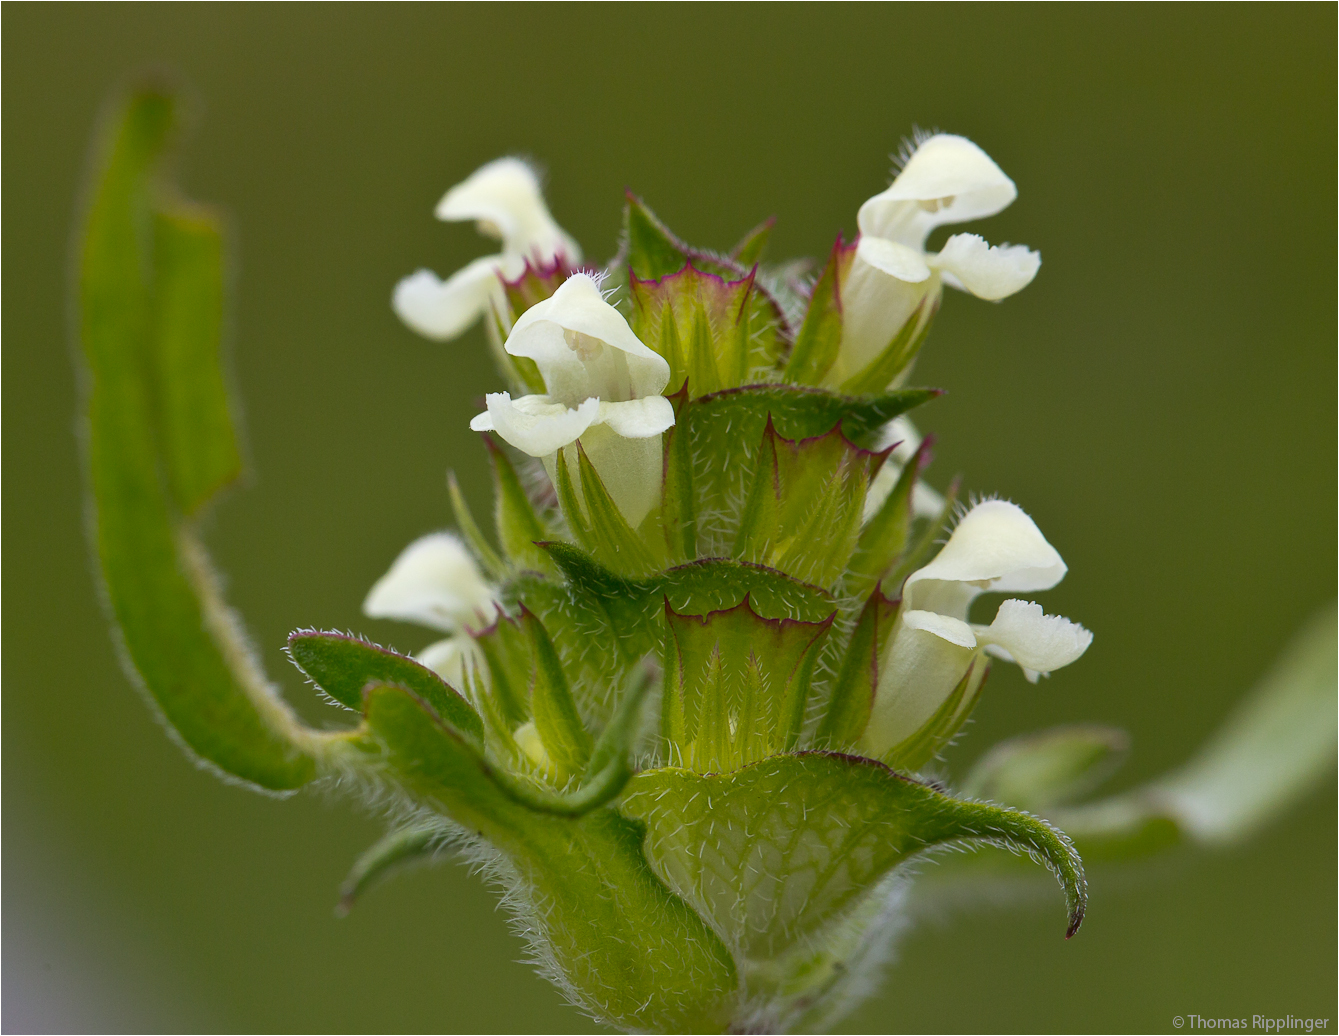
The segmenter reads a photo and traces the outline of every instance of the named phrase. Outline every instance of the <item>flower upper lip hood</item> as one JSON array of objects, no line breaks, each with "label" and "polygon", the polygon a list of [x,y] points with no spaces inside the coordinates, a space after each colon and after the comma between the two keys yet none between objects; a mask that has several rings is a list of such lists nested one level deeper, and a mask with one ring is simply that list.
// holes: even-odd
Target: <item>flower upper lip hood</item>
[{"label": "flower upper lip hood", "polygon": [[660,395],[669,381],[670,367],[666,360],[642,343],[619,312],[604,301],[594,280],[587,274],[576,274],[560,285],[554,295],[530,308],[518,319],[505,345],[509,354],[531,358],[540,369],[549,396],[573,408],[592,396],[613,403]]},{"label": "flower upper lip hood", "polygon": [[974,599],[985,592],[1028,593],[1050,589],[1061,582],[1068,568],[1025,511],[1004,500],[988,500],[976,505],[958,524],[948,542],[931,563],[911,574],[904,585],[902,621],[908,628],[922,630],[964,648],[982,647],[995,656],[1020,663],[1030,680],[1075,661],[1090,645],[1093,635],[1083,627],[1060,616],[1049,616],[1036,604],[1011,598],[1002,603],[991,625],[968,624],[968,611]]},{"label": "flower upper lip hood", "polygon": [[932,561],[907,577],[902,598],[907,609],[931,610],[965,621],[971,601],[984,592],[1031,592],[1049,589],[1061,582],[1068,568],[1028,515],[1016,505],[1002,500],[986,500],[973,507],[958,523],[948,541]]},{"label": "flower upper lip hood", "polygon": [[538,176],[529,164],[515,157],[504,157],[486,164],[465,180],[448,190],[435,209],[436,218],[445,221],[476,221],[480,232],[502,240],[503,254],[547,262],[560,255],[572,262],[581,261],[580,247],[552,218],[542,194]]},{"label": "flower upper lip hood", "polygon": [[953,235],[938,254],[925,252],[925,240],[936,227],[994,215],[1012,203],[1018,193],[1014,184],[980,148],[964,137],[938,133],[919,145],[890,187],[862,204],[857,219],[861,234],[856,255],[882,272],[906,282],[918,284],[938,269],[950,285],[993,301],[1019,291],[1035,277],[1040,265],[1040,255],[1021,245],[991,246],[975,234]]},{"label": "flower upper lip hood", "polygon": [[578,273],[562,283],[554,295],[530,308],[519,318],[505,344],[506,352],[535,361],[548,392],[512,400],[509,392],[487,394],[488,411],[475,417],[470,427],[477,431],[495,431],[513,446],[532,456],[544,457],[577,440],[591,425],[604,424],[624,438],[645,438],[658,435],[674,423],[673,407],[661,393],[669,381],[670,365],[638,339],[622,315],[604,300],[593,278]]},{"label": "flower upper lip hood", "polygon": [[540,267],[558,261],[571,266],[581,261],[580,247],[553,219],[544,200],[538,176],[530,165],[518,158],[507,157],[486,164],[446,193],[434,210],[437,217],[445,221],[475,221],[481,233],[502,240],[502,253],[474,260],[444,281],[431,271],[422,269],[398,282],[393,295],[393,309],[410,327],[429,338],[446,341],[459,335],[493,306],[501,312],[501,278],[513,279],[523,274],[527,260]]},{"label": "flower upper lip hood", "polygon": [[403,550],[386,574],[375,583],[364,601],[363,610],[369,617],[398,619],[417,623],[454,634],[467,627],[482,628],[492,623],[498,614],[493,589],[486,581],[469,551],[457,536],[439,531],[420,537]]},{"label": "flower upper lip hood", "polygon": [[858,223],[862,234],[898,241],[921,250],[929,233],[939,225],[964,222],[998,213],[1014,201],[1018,192],[1012,180],[976,145],[962,136],[938,133],[919,144],[889,188],[867,200],[858,211]]},{"label": "flower upper lip hood", "polygon": [[867,750],[880,756],[924,725],[969,673],[982,651],[1019,664],[1029,681],[1076,661],[1092,642],[1091,632],[1061,616],[1046,615],[1038,604],[1015,599],[1003,601],[991,625],[968,623],[969,607],[977,597],[986,592],[1025,593],[1050,589],[1060,582],[1068,568],[1024,510],[1005,500],[987,500],[976,505],[963,517],[936,558],[909,576],[903,586],[902,607],[887,645],[870,723],[862,740]]}]

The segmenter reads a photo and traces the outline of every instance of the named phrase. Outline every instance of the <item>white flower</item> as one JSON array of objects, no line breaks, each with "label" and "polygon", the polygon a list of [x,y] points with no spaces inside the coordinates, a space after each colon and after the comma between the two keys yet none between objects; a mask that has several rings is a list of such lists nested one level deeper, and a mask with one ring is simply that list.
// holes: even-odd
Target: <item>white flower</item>
[{"label": "white flower", "polygon": [[975,598],[986,592],[1027,593],[1053,588],[1067,572],[1064,562],[1023,509],[1003,500],[989,500],[976,505],[958,524],[945,546],[931,563],[908,576],[903,588],[901,610],[883,657],[871,719],[862,743],[872,755],[881,755],[917,731],[947,699],[982,651],[1019,664],[1030,681],[1077,660],[1092,642],[1092,633],[1063,617],[1045,615],[1040,605],[1015,599],[1004,600],[990,626],[968,623],[968,611]]},{"label": "white flower", "polygon": [[550,265],[557,259],[574,266],[582,258],[578,244],[553,221],[543,197],[537,174],[526,162],[516,158],[502,158],[489,163],[448,191],[436,207],[436,217],[445,221],[475,221],[480,232],[502,241],[502,253],[475,260],[444,281],[425,268],[400,281],[393,294],[393,309],[411,328],[429,338],[447,340],[458,336],[493,306],[499,313],[504,312],[501,279],[514,279],[523,273],[527,259],[536,266]]},{"label": "white flower", "polygon": [[[471,429],[494,432],[521,451],[544,460],[552,478],[558,450],[572,446],[578,439],[628,523],[635,529],[659,499],[662,476],[661,434],[674,423],[673,406],[661,394],[671,374],[668,363],[639,340],[620,313],[604,301],[595,282],[587,274],[576,274],[561,284],[553,296],[531,307],[518,319],[505,344],[507,353],[532,359],[542,374],[547,393],[514,399],[506,392],[486,395],[487,411],[473,418]],[[568,469],[576,474],[575,450],[567,451]]]},{"label": "white flower", "polygon": [[465,545],[453,534],[442,532],[422,536],[403,550],[386,574],[373,585],[362,606],[367,616],[413,622],[453,634],[428,646],[417,656],[420,662],[437,673],[458,690],[469,691],[476,674],[488,674],[481,652],[468,631],[484,629],[495,621],[498,611],[493,588],[488,584]]},{"label": "white flower", "polygon": [[936,227],[994,215],[1009,205],[1018,194],[1015,185],[979,147],[960,135],[936,134],[921,142],[890,186],[861,205],[858,215],[860,236],[848,278],[842,286],[843,328],[839,357],[825,380],[837,386],[876,359],[921,306],[921,320],[926,320],[941,291],[941,282],[988,300],[999,300],[1022,289],[1035,277],[1040,265],[1040,254],[1020,245],[990,246],[978,234],[953,234],[938,254],[925,251],[926,239]]}]

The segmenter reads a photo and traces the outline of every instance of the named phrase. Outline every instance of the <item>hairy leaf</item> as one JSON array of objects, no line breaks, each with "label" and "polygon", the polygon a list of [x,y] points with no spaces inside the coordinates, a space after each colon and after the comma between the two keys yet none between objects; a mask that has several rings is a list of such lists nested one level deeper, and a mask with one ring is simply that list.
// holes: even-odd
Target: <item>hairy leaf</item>
[{"label": "hairy leaf", "polygon": [[84,376],[85,460],[89,488],[92,548],[128,668],[187,748],[198,757],[243,780],[268,789],[294,789],[314,777],[316,734],[306,730],[270,686],[222,597],[205,552],[183,514],[197,513],[215,489],[235,477],[240,465],[221,368],[222,239],[217,220],[167,194],[155,178],[176,122],[176,100],[151,86],[132,93],[109,121],[86,211],[78,269],[78,330]]},{"label": "hairy leaf", "polygon": [[641,827],[610,809],[595,809],[575,818],[549,815],[524,806],[500,788],[480,756],[401,689],[385,686],[370,689],[365,703],[371,739],[381,747],[384,767],[419,801],[489,841],[505,855],[533,909],[527,914],[557,968],[583,1007],[619,1026],[637,1030],[719,1031],[726,1026],[738,982],[731,956],[706,924],[656,878],[641,851]]},{"label": "hairy leaf", "polygon": [[289,635],[287,649],[293,663],[324,692],[350,709],[362,709],[364,688],[371,683],[387,682],[404,686],[424,700],[440,718],[476,742],[482,742],[483,730],[480,717],[462,695],[435,673],[412,658],[352,636],[329,631],[299,630]]},{"label": "hairy leaf", "polygon": [[674,768],[642,772],[631,781],[619,809],[646,825],[646,855],[659,877],[710,921],[728,945],[746,960],[771,961],[801,942],[815,944],[898,865],[939,844],[991,842],[1032,856],[1056,873],[1066,894],[1069,936],[1082,923],[1087,888],[1078,856],[1064,836],[1033,816],[995,806],[956,800],[866,759],[820,752],[770,758],[730,773],[705,775]]}]

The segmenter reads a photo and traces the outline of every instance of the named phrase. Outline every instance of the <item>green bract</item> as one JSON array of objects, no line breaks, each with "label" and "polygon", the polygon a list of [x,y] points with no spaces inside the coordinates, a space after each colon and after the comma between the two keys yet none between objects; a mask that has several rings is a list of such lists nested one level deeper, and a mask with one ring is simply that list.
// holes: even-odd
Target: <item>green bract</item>
[{"label": "green bract", "polygon": [[[976,505],[949,534],[957,485],[943,498],[919,481],[930,457],[904,416],[940,393],[905,385],[946,282],[997,299],[1036,275],[1037,254],[958,234],[936,255],[923,248],[932,227],[991,214],[1013,199],[1013,183],[972,143],[940,134],[923,143],[890,188],[861,208],[862,241],[837,245],[812,282],[760,263],[770,220],[726,255],[687,246],[630,194],[622,250],[596,283],[546,209],[529,168],[514,159],[490,164],[447,196],[439,212],[498,231],[505,249],[443,282],[424,270],[397,288],[396,309],[425,333],[446,338],[482,315],[509,392],[490,395],[484,422],[495,487],[491,536],[450,482],[461,539],[439,534],[413,545],[368,598],[369,612],[426,623],[447,635],[414,660],[347,634],[299,629],[288,640],[290,658],[319,692],[358,714],[353,727],[323,732],[302,724],[259,669],[194,532],[200,510],[241,468],[220,362],[224,248],[217,219],[177,198],[158,175],[177,118],[174,97],[152,87],[132,93],[110,123],[87,208],[77,287],[94,551],[129,671],[192,756],[228,775],[272,792],[351,777],[384,789],[399,823],[353,867],[341,909],[400,863],[454,848],[501,879],[544,973],[592,1017],[631,1031],[776,1031],[829,1026],[868,991],[915,887],[909,865],[947,847],[994,846],[1049,870],[1063,887],[1069,936],[1083,919],[1087,889],[1076,845],[1110,857],[1243,834],[1333,758],[1334,621],[1322,620],[1207,753],[1178,773],[1106,801],[1080,802],[1120,761],[1125,737],[1102,727],[1067,727],[1011,741],[986,754],[957,793],[919,774],[958,734],[981,693],[990,657],[1019,662],[1031,679],[1078,658],[1092,634],[1024,600],[1006,600],[990,624],[968,621],[976,595],[1044,590],[1064,576],[1064,562],[1022,510],[998,500]],[[1003,864],[986,852],[937,869],[935,885],[966,880]]]}]

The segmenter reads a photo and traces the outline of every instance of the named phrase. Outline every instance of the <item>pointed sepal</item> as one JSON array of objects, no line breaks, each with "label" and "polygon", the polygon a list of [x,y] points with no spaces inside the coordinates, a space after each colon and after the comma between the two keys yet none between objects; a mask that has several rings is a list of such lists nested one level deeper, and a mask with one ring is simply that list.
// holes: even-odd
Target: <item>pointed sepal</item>
[{"label": "pointed sepal", "polygon": [[978,656],[932,716],[913,733],[887,750],[883,755],[883,761],[900,772],[916,772],[934,759],[948,745],[970,716],[978,701],[990,667],[984,656]]},{"label": "pointed sepal", "polygon": [[679,271],[688,261],[688,247],[669,230],[641,199],[629,191],[626,196],[624,215],[624,234],[627,251],[627,260],[633,274],[638,278],[654,280]]},{"label": "pointed sepal", "polygon": [[881,655],[901,606],[901,598],[888,598],[877,585],[862,609],[849,641],[816,735],[818,745],[839,750],[850,748],[858,742],[868,723],[878,685]]},{"label": "pointed sepal", "polygon": [[937,293],[933,300],[923,300],[893,339],[873,361],[842,383],[840,387],[843,393],[859,395],[883,392],[911,365],[928,335],[939,306],[939,298]]},{"label": "pointed sepal", "polygon": [[846,245],[839,234],[823,270],[811,289],[803,322],[798,332],[785,369],[784,378],[790,383],[812,385],[820,384],[837,359],[842,337],[842,312],[841,285],[847,277],[855,255],[855,244]]},{"label": "pointed sepal", "polygon": [[927,436],[899,473],[893,488],[875,513],[861,528],[858,543],[847,572],[846,585],[849,592],[861,595],[895,565],[907,549],[915,515],[914,508],[915,488],[921,474],[930,461],[933,436]]},{"label": "pointed sepal", "polygon": [[578,712],[562,665],[544,626],[530,611],[522,606],[520,616],[521,626],[529,642],[531,652],[530,713],[543,746],[556,768],[556,780],[561,784],[572,776],[583,772],[590,757],[591,740]]},{"label": "pointed sepal", "polygon": [[669,628],[664,657],[664,687],[662,697],[662,730],[671,760],[699,772],[729,770],[794,747],[798,739],[818,651],[830,629],[835,613],[818,623],[764,619],[754,611],[747,596],[735,607],[698,617],[677,614],[667,603],[664,615]]},{"label": "pointed sepal", "polygon": [[789,440],[778,435],[769,416],[758,455],[751,485],[732,553],[739,558],[778,569],[804,581],[830,588],[845,570],[858,541],[868,486],[892,448],[876,453],[856,447],[839,429],[804,440]]},{"label": "pointed sepal", "polygon": [[495,578],[502,578],[507,573],[507,566],[488,542],[477,524],[460,488],[454,472],[447,472],[448,492],[457,525],[484,568]]},{"label": "pointed sepal", "polygon": [[864,446],[890,420],[940,395],[937,389],[904,389],[864,399],[843,396],[823,389],[769,383],[729,390],[691,400],[678,409],[674,435],[686,437],[682,447],[692,461],[691,490],[697,552],[707,556],[728,556],[737,537],[743,504],[748,500],[760,451],[769,420],[779,436],[792,440],[810,439],[840,428],[853,443]]},{"label": "pointed sepal", "polygon": [[506,452],[489,435],[482,435],[492,466],[494,490],[495,524],[499,544],[510,563],[517,568],[525,568],[545,573],[553,573],[553,566],[546,552],[536,544],[553,538],[552,532],[539,514],[526,492]]},{"label": "pointed sepal", "polygon": [[781,353],[780,329],[783,323],[779,309],[756,285],[756,269],[736,278],[706,272],[689,261],[680,269],[657,280],[641,279],[634,272],[629,282],[633,308],[631,325],[640,338],[663,356],[671,367],[670,387],[687,387],[693,398],[742,384],[775,368]]},{"label": "pointed sepal", "polygon": [[770,217],[748,232],[730,251],[730,257],[743,267],[750,268],[760,261],[770,237],[776,221],[776,217]]}]

